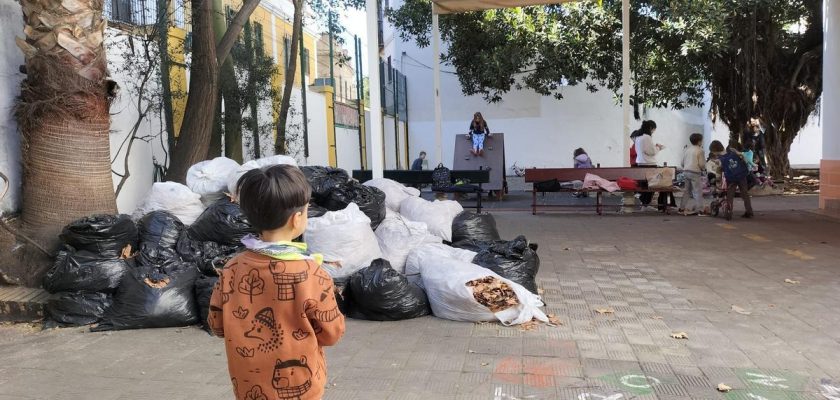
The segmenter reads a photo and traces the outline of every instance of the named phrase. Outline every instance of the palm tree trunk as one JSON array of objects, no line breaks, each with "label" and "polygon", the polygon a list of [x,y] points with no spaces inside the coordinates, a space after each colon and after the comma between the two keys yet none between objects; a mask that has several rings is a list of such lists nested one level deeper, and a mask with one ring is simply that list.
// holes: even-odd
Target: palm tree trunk
[{"label": "palm tree trunk", "polygon": [[21,0],[24,17],[26,39],[16,39],[25,56],[27,77],[21,84],[21,95],[16,111],[16,117],[22,133],[24,174],[22,219],[24,230],[49,243],[55,243],[56,235],[65,224],[84,216],[99,213],[116,213],[116,207],[111,169],[109,132],[110,124],[109,109],[116,87],[108,76],[103,40],[106,23],[102,16],[102,2],[59,2],[43,0]]},{"label": "palm tree trunk", "polygon": [[287,154],[287,136],[286,127],[290,105],[291,93],[293,88],[296,69],[297,65],[295,56],[298,52],[298,44],[302,34],[303,0],[293,0],[294,10],[293,28],[291,42],[289,47],[288,62],[287,68],[285,72],[285,79],[277,129],[278,132],[275,143],[275,154]]}]

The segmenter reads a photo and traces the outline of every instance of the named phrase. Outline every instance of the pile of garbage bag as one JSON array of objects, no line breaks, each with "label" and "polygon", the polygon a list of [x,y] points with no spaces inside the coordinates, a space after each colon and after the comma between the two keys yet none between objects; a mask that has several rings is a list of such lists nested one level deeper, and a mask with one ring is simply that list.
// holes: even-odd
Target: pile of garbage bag
[{"label": "pile of garbage bag", "polygon": [[[418,196],[420,191],[383,178],[361,184],[351,179],[347,171],[329,167],[307,166],[301,168],[312,189],[307,228],[302,238],[312,252],[323,256],[322,268],[333,278],[335,296],[341,311],[351,318],[382,321],[402,320],[429,315],[460,321],[500,321],[504,324],[517,324],[535,320],[546,321],[535,278],[540,266],[536,246],[522,236],[508,241],[502,240],[492,215],[465,212],[457,201],[429,201]],[[168,182],[155,184],[132,216],[122,215],[97,215],[68,224],[60,236],[65,246],[44,278],[43,286],[54,295],[46,307],[51,319],[61,325],[93,325],[92,330],[111,330],[206,325],[210,298],[221,268],[244,249],[242,238],[256,232],[242,213],[235,196],[236,181],[250,169],[297,162],[288,156],[275,156],[239,164],[230,159],[218,158],[194,165],[188,172],[188,186]]]}]

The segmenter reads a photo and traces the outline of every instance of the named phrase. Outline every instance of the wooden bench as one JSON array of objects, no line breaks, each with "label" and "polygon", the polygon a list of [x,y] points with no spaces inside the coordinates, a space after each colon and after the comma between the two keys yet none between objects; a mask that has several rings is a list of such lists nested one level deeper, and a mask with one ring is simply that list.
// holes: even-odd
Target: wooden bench
[{"label": "wooden bench", "polygon": [[[617,181],[620,177],[625,177],[639,181],[646,181],[651,168],[612,167],[606,168],[596,167],[598,168],[533,168],[525,170],[525,182],[534,184],[532,191],[532,214],[536,215],[537,207],[553,208],[558,207],[581,207],[581,205],[537,205],[537,183],[556,180],[560,182],[583,181],[586,174],[589,173],[610,181]],[[602,194],[607,191],[600,189],[586,189],[560,188],[554,192],[579,192],[596,194],[596,212],[601,216],[603,209]],[[641,188],[632,191],[636,192],[674,192],[674,187],[653,189]],[[660,168],[675,168],[666,166]]]},{"label": "wooden bench", "polygon": [[[481,213],[482,205],[483,184],[490,182],[490,170],[451,170],[450,174],[453,185],[459,181],[465,181],[472,185],[477,185],[477,190],[467,191],[460,191],[456,189],[442,191],[438,190],[438,193],[476,193],[476,206],[465,206],[465,208],[475,208],[477,213]],[[408,170],[385,170],[383,173],[384,178],[408,185],[424,185],[433,183],[433,170],[427,170],[418,171]],[[372,171],[368,170],[353,170],[352,173],[353,178],[361,182],[365,182],[372,179]]]}]

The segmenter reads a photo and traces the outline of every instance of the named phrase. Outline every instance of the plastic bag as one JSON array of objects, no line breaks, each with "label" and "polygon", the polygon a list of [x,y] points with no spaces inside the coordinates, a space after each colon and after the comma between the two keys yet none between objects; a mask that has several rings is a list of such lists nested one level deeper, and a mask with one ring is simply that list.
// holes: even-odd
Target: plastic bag
[{"label": "plastic bag", "polygon": [[364,183],[364,185],[380,189],[385,195],[385,203],[387,208],[393,211],[399,212],[402,201],[409,197],[420,197],[420,190],[415,188],[407,187],[400,183],[389,179],[381,178],[377,178]]},{"label": "plastic bag", "polygon": [[410,197],[403,201],[400,206],[400,213],[406,218],[413,221],[426,223],[430,232],[446,241],[452,241],[452,226],[454,218],[459,214],[464,211],[463,207],[457,202],[448,200],[431,202],[418,197]]},{"label": "plastic bag", "polygon": [[97,254],[85,251],[74,252],[70,251],[60,251],[53,266],[44,276],[43,285],[48,292],[53,293],[68,291],[111,292],[116,290],[123,276],[133,265],[133,261],[114,258],[103,258]]},{"label": "plastic bag", "polygon": [[[434,315],[441,318],[459,321],[471,321],[475,322],[499,320],[503,325],[515,325],[528,322],[535,318],[543,322],[548,322],[548,317],[538,308],[544,305],[540,298],[515,282],[503,278],[485,268],[466,262],[450,259],[443,262],[433,263],[424,263],[421,267],[421,275],[430,304]],[[515,294],[518,304],[497,312],[491,312],[489,308],[481,304],[475,299],[473,290],[466,283],[487,277],[493,277],[508,285]]]},{"label": "plastic bag", "polygon": [[323,216],[326,212],[330,211],[325,208],[313,203],[309,203],[308,214],[308,218],[317,218]]},{"label": "plastic bag", "polygon": [[[442,244],[424,244],[414,248],[407,257],[405,268],[405,274],[409,281],[423,288],[423,284],[421,276],[421,271],[426,264],[445,263],[456,262],[454,261],[470,263],[475,257],[477,253],[473,251],[455,248]],[[454,266],[459,264],[450,264]]]},{"label": "plastic bag", "polygon": [[359,184],[356,182],[349,182],[341,186],[334,188],[323,202],[322,206],[331,211],[337,211],[345,209],[349,203],[353,203],[357,204],[360,210],[371,219],[371,228],[376,229],[386,216],[385,193],[374,187],[370,187]]},{"label": "plastic bag", "polygon": [[141,247],[145,246],[158,247],[165,249],[174,249],[181,234],[185,228],[182,222],[174,215],[165,211],[153,211],[142,218],[138,223]]},{"label": "plastic bag", "polygon": [[211,160],[202,161],[190,167],[186,176],[186,185],[194,192],[202,196],[202,200],[207,200],[208,196],[218,199],[227,191],[230,178],[240,167],[239,163],[231,159],[224,157],[218,157]]},{"label": "plastic bag", "polygon": [[190,237],[194,240],[203,242],[210,241],[229,246],[241,246],[241,241],[244,236],[257,233],[255,229],[251,226],[242,212],[239,205],[230,201],[229,199],[222,199],[207,208],[202,214],[188,230]]},{"label": "plastic bag", "polygon": [[193,325],[198,322],[198,313],[193,288],[199,272],[194,264],[174,262],[160,267],[141,266],[126,274],[114,298],[113,305],[105,314],[100,325],[91,330],[97,331],[173,327]]},{"label": "plastic bag", "polygon": [[330,167],[312,166],[306,166],[301,168],[312,189],[312,197],[315,202],[322,205],[328,198],[332,190],[345,184],[351,179],[345,170]]},{"label": "plastic bag", "polygon": [[196,241],[191,239],[189,233],[185,232],[179,240],[176,249],[178,255],[182,261],[190,262],[196,264],[201,273],[205,275],[214,276],[218,276],[218,270],[223,268],[231,258],[241,250],[244,246],[228,246],[209,241],[203,242]]},{"label": "plastic bag", "polygon": [[52,320],[63,326],[79,326],[90,325],[99,322],[111,305],[112,301],[111,295],[103,293],[73,291],[75,292],[62,292],[49,299],[46,305],[46,312]]},{"label": "plastic bag", "polygon": [[537,253],[524,236],[520,236],[511,241],[502,241],[488,243],[487,247],[478,253],[472,262],[489,269],[503,277],[521,285],[533,293],[537,294],[536,276],[539,270],[540,262]]},{"label": "plastic bag", "polygon": [[403,275],[394,270],[386,260],[376,259],[371,265],[356,272],[350,278],[349,291],[353,301],[353,307],[349,317],[360,319],[380,321],[395,321],[420,317],[431,313],[426,296],[422,289],[409,283]]},{"label": "plastic bag", "polygon": [[370,220],[359,208],[355,203],[351,203],[346,209],[334,212],[327,212],[323,217],[310,219],[304,237],[312,252],[323,254],[325,263],[321,266],[334,278],[347,277],[358,270],[367,266],[374,260],[382,257],[375,235],[370,226]]},{"label": "plastic bag", "polygon": [[409,221],[395,212],[389,211],[386,218],[375,231],[376,236],[384,259],[389,261],[391,265],[397,272],[404,273],[407,256],[415,247],[428,243],[441,243],[442,239],[429,233],[426,223]]},{"label": "plastic bag", "polygon": [[457,242],[465,240],[490,241],[495,241],[501,239],[496,226],[496,222],[493,216],[489,214],[481,214],[465,211],[454,218],[452,229],[452,242]]},{"label": "plastic bag", "polygon": [[228,193],[232,194],[236,194],[238,180],[247,172],[254,169],[277,165],[287,165],[298,166],[297,161],[292,157],[284,155],[275,155],[246,162],[243,164],[230,175],[228,179]]},{"label": "plastic bag", "polygon": [[147,196],[143,199],[133,215],[133,219],[139,219],[151,212],[160,210],[169,212],[176,216],[184,224],[189,225],[193,223],[204,210],[204,206],[202,202],[199,194],[192,192],[187,186],[174,182],[157,182],[153,184],[151,189]]},{"label": "plastic bag", "polygon": [[219,278],[218,276],[201,276],[196,281],[194,290],[198,314],[199,322],[205,330],[209,332],[208,318],[210,302],[213,289]]},{"label": "plastic bag", "polygon": [[123,248],[127,245],[137,246],[138,236],[137,228],[129,215],[96,215],[77,220],[66,226],[60,236],[61,241],[79,251],[87,251],[98,254],[103,257],[119,257]]}]

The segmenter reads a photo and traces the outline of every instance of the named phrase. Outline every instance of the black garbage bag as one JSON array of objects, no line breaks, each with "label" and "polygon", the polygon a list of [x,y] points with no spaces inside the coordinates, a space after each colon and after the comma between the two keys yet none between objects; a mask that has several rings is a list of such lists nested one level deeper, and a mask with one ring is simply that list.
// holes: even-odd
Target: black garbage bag
[{"label": "black garbage bag", "polygon": [[180,260],[176,251],[176,249],[168,248],[149,243],[142,243],[138,252],[135,258],[138,265],[151,267],[158,266]]},{"label": "black garbage bag", "polygon": [[87,251],[60,251],[53,266],[46,274],[43,279],[43,285],[46,290],[51,293],[70,291],[104,292],[108,293],[116,291],[123,277],[134,264],[133,260],[127,260],[116,258],[104,258],[97,254]]},{"label": "black garbage bag", "polygon": [[106,257],[119,257],[123,248],[129,244],[136,248],[138,240],[138,230],[134,223],[128,215],[96,215],[77,220],[66,226],[59,237],[63,242],[77,250],[85,250]]},{"label": "black garbage bag", "polygon": [[217,276],[220,269],[234,256],[244,248],[243,246],[233,246],[221,245],[212,241],[202,242],[192,240],[188,231],[182,235],[177,244],[176,251],[182,261],[190,262],[196,264],[202,274],[212,276]]},{"label": "black garbage bag", "polygon": [[328,198],[332,190],[343,185],[351,179],[345,170],[331,167],[313,166],[305,166],[301,168],[312,189],[312,197],[315,202],[320,204]]},{"label": "black garbage bag", "polygon": [[184,229],[183,223],[174,215],[166,211],[153,211],[140,219],[138,223],[141,247],[159,247],[163,249],[174,249],[181,234]]},{"label": "black garbage bag", "polygon": [[536,276],[540,265],[540,261],[536,251],[536,244],[530,244],[524,236],[520,236],[511,241],[480,242],[466,242],[469,246],[464,246],[465,242],[460,242],[455,246],[479,252],[472,262],[489,269],[501,276],[523,286],[533,293],[537,294]]},{"label": "black garbage bag", "polygon": [[431,310],[425,293],[421,288],[409,283],[405,276],[393,269],[388,261],[381,259],[373,260],[371,265],[358,271],[351,276],[348,287],[352,301],[352,305],[349,316],[353,318],[380,321],[391,321],[415,318],[430,314]]},{"label": "black garbage bag", "polygon": [[334,288],[334,293],[339,310],[345,315],[350,315],[352,308],[352,299],[350,298],[349,283],[350,277],[333,278]]},{"label": "black garbage bag", "polygon": [[351,203],[356,203],[361,211],[371,219],[371,226],[374,231],[386,217],[385,193],[381,190],[377,188],[363,185],[353,181],[334,189],[328,198],[322,205],[327,209],[331,211],[337,211],[345,209]]},{"label": "black garbage bag", "polygon": [[308,212],[308,218],[316,218],[321,217],[329,211],[329,210],[314,203],[310,203],[309,205]]},{"label": "black garbage bag", "polygon": [[468,240],[483,241],[487,242],[492,241],[496,241],[501,239],[497,229],[495,220],[493,216],[489,214],[479,214],[469,211],[464,211],[453,220],[452,231],[452,242],[458,242]]},{"label": "black garbage bag", "polygon": [[230,201],[227,197],[220,200],[208,207],[190,227],[188,230],[192,239],[197,241],[204,242],[209,241],[228,246],[241,246],[241,241],[243,237],[249,234],[255,234],[256,230],[251,226],[242,212],[239,205]]},{"label": "black garbage bag", "polygon": [[199,274],[193,263],[173,262],[166,265],[157,267],[139,266],[125,276],[114,298],[112,307],[107,311],[99,325],[91,330],[96,331],[135,329],[173,327],[195,325],[199,320],[194,293],[195,281]]},{"label": "black garbage bag", "polygon": [[198,310],[199,322],[205,330],[209,331],[208,319],[210,302],[213,289],[219,278],[218,276],[201,276],[196,280],[194,289],[196,302]]},{"label": "black garbage bag", "polygon": [[104,293],[76,291],[70,292],[62,292],[55,295],[49,299],[46,305],[46,311],[50,319],[62,326],[81,326],[93,324],[99,322],[112,303],[111,295]]}]

